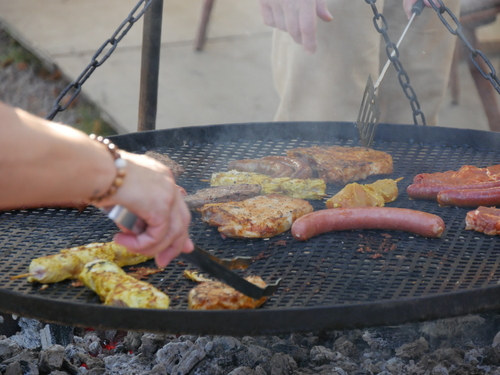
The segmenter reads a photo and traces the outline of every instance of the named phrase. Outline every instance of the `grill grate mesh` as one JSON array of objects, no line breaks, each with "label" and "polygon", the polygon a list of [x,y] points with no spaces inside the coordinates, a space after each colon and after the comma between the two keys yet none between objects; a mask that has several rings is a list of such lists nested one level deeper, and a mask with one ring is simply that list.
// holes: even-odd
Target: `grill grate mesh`
[{"label": "grill grate mesh", "polygon": [[[499,264],[500,247],[498,238],[464,230],[464,220],[468,209],[438,207],[436,202],[409,200],[405,190],[417,173],[456,169],[465,164],[484,166],[500,163],[499,155],[492,143],[497,135],[483,132],[461,132],[457,129],[432,129],[424,131],[414,127],[381,124],[373,148],[391,153],[395,162],[392,178],[405,177],[399,184],[400,192],[399,198],[388,206],[411,208],[437,214],[446,222],[446,230],[441,239],[429,239],[402,232],[374,231],[350,231],[325,234],[303,242],[294,241],[289,232],[267,240],[244,240],[222,239],[215,228],[206,226],[194,212],[191,227],[191,235],[195,243],[220,257],[251,256],[257,259],[249,269],[239,272],[243,275],[256,274],[270,282],[281,276],[283,286],[261,309],[268,310],[343,305],[421,297],[432,294],[484,288],[498,283],[500,279]],[[185,167],[186,172],[177,182],[190,193],[206,187],[212,173],[225,170],[229,160],[286,154],[286,149],[319,145],[357,146],[357,138],[351,134],[352,124],[330,123],[316,125],[321,131],[312,136],[307,133],[302,124],[243,124],[140,133],[116,137],[115,141],[121,148],[140,153],[150,150],[165,153]],[[117,230],[114,224],[95,208],[90,207],[80,212],[69,209],[40,209],[0,212],[0,290],[12,291],[29,297],[35,295],[49,299],[91,304],[100,303],[94,294],[82,287],[75,287],[68,281],[52,285],[42,291],[39,284],[30,284],[24,279],[10,280],[11,276],[25,273],[32,258],[55,253],[64,248],[96,242],[110,241]],[[186,310],[188,291],[196,284],[183,277],[183,270],[196,268],[175,260],[163,272],[149,276],[147,280],[171,296],[173,310]],[[452,144],[429,141],[428,132],[436,139],[436,135],[453,134]],[[325,208],[324,201],[311,201],[316,210]],[[341,188],[328,185],[328,198]],[[363,182],[374,182],[378,177],[373,177]],[[471,134],[478,142],[471,144]],[[145,265],[155,267],[151,260]]]}]

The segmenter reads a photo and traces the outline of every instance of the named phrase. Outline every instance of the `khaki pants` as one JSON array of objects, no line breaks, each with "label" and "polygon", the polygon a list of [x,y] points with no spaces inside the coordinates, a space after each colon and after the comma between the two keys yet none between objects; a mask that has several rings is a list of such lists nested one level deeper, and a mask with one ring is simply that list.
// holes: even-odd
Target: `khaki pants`
[{"label": "khaki pants", "polygon": [[[375,82],[387,59],[384,40],[374,27],[372,7],[363,0],[328,0],[328,7],[334,18],[331,22],[318,21],[318,47],[315,54],[310,55],[286,33],[276,30],[274,34],[272,60],[276,87],[280,96],[280,104],[275,117],[275,121],[356,121],[368,74]],[[399,49],[399,58],[410,79],[410,83],[415,91],[428,125],[436,125],[438,112],[446,92],[456,39],[446,28],[432,8],[425,8],[421,15],[416,17]],[[381,113],[381,122],[397,124],[413,124],[413,110],[398,80],[396,69],[391,65],[378,90]],[[391,41],[397,43],[408,21],[402,5],[402,0],[378,0],[376,4],[379,11],[386,17]],[[445,4],[458,16],[460,5],[460,0],[445,0]]]}]

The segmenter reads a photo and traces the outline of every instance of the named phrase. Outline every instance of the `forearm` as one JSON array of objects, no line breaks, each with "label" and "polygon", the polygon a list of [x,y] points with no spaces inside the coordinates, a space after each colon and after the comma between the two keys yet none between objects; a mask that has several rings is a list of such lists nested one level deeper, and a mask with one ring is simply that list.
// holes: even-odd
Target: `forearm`
[{"label": "forearm", "polygon": [[19,109],[15,109],[0,103],[0,208],[9,208],[86,200],[104,193],[111,184],[116,172],[110,153],[104,146],[88,138],[86,134],[67,126],[56,124],[39,118]]}]

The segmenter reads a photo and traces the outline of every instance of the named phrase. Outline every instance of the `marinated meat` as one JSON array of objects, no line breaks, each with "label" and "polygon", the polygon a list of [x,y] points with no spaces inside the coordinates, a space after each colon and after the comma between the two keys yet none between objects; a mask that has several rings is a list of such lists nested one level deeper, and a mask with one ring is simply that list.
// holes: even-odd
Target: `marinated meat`
[{"label": "marinated meat", "polygon": [[309,165],[301,160],[284,156],[267,156],[260,159],[249,159],[235,160],[228,163],[228,170],[236,170],[242,172],[248,172],[264,174],[275,178],[282,177],[289,177],[293,179],[304,179],[312,177],[312,171]]},{"label": "marinated meat", "polygon": [[485,168],[480,168],[469,165],[464,165],[457,171],[450,170],[450,171],[431,173],[423,173],[415,176],[412,184],[408,186],[407,191],[410,198],[417,199],[425,199],[432,200],[436,199],[439,192],[447,190],[468,189],[485,189],[500,186],[500,165],[495,165]]},{"label": "marinated meat", "polygon": [[[227,309],[231,310],[242,309],[253,309],[261,306],[267,299],[267,297],[263,297],[257,300],[251,298],[239,292],[233,288],[219,281],[207,281],[201,283],[190,291],[188,295],[188,308],[196,310],[206,310]],[[247,276],[246,280],[262,288],[266,288],[266,283],[258,276]]]},{"label": "marinated meat", "polygon": [[344,184],[364,179],[372,175],[391,174],[393,170],[393,161],[391,155],[384,152],[362,147],[352,147],[330,146],[328,147],[312,147],[291,149],[286,152],[288,156],[302,160],[306,160],[313,170],[317,172],[319,177],[327,183]]},{"label": "marinated meat", "polygon": [[287,177],[275,178],[260,174],[234,171],[213,173],[210,182],[211,186],[222,186],[238,184],[259,184],[262,188],[261,194],[265,194],[276,193],[285,195],[290,197],[304,199],[321,199],[325,196],[326,186],[325,182],[321,179],[292,179]]},{"label": "marinated meat", "polygon": [[466,230],[472,230],[483,233],[489,235],[496,235],[500,234],[500,209],[493,207],[488,207],[480,206],[475,210],[468,212],[466,216]]},{"label": "marinated meat", "polygon": [[141,254],[130,253],[126,248],[113,242],[106,243],[93,243],[86,245],[61,250],[60,253],[37,258],[32,260],[29,267],[28,281],[32,282],[49,283],[53,283],[68,279],[76,279],[86,263],[96,259],[105,259],[110,260],[116,263],[120,266],[133,265],[141,263],[152,258],[152,257]]},{"label": "marinated meat", "polygon": [[313,208],[309,202],[301,199],[287,197],[277,194],[270,194],[255,197],[239,202],[208,204],[204,206],[199,210],[202,215],[202,220],[210,225],[218,227],[218,231],[224,236],[234,238],[269,238],[284,232],[290,229],[293,222],[300,217],[313,211]]},{"label": "marinated meat", "polygon": [[235,170],[243,172],[251,172],[258,173],[271,176],[275,178],[282,177],[290,177],[294,171],[291,167],[278,162],[272,160],[254,159],[244,159],[240,160],[235,160],[228,163],[228,170]]},{"label": "marinated meat", "polygon": [[372,206],[383,207],[387,203],[394,201],[398,195],[398,191],[397,182],[401,180],[401,178],[396,180],[388,179],[379,180],[371,184],[362,185],[357,183],[352,183],[347,185],[335,195],[326,201],[327,208],[356,207],[363,207]]},{"label": "marinated meat", "polygon": [[173,160],[168,156],[165,154],[160,153],[153,151],[148,151],[144,154],[146,155],[153,158],[158,161],[170,168],[176,180],[179,176],[181,176],[185,171],[185,169],[179,164]]},{"label": "marinated meat", "polygon": [[86,264],[79,275],[78,279],[91,289],[98,294],[105,305],[124,307],[164,309],[168,308],[170,301],[168,296],[150,284],[146,282],[138,280],[131,276],[126,274],[117,264],[107,260],[95,260]]},{"label": "marinated meat", "polygon": [[260,194],[262,189],[260,185],[256,184],[234,184],[236,185],[218,186],[199,190],[194,194],[184,197],[184,200],[190,209],[194,210],[201,207],[206,204],[213,203],[224,203],[234,201],[241,201]]}]

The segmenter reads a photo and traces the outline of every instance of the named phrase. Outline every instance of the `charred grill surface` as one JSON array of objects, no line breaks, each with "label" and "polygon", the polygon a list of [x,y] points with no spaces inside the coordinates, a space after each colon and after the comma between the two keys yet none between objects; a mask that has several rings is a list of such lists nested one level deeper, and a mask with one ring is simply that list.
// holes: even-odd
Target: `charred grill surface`
[{"label": "charred grill surface", "polygon": [[[258,275],[268,283],[282,277],[281,287],[261,308],[249,311],[219,311],[203,312],[187,311],[188,291],[197,284],[183,277],[183,270],[195,268],[176,260],[161,273],[150,275],[147,280],[171,297],[171,308],[165,311],[149,311],[102,306],[94,293],[82,287],[72,287],[70,282],[60,282],[40,291],[41,284],[31,284],[24,279],[10,280],[11,276],[25,273],[32,258],[56,253],[62,249],[97,242],[109,242],[118,228],[98,210],[90,207],[81,212],[70,209],[41,209],[0,212],[0,310],[66,324],[136,330],[205,334],[259,334],[368,326],[445,317],[500,308],[500,238],[465,230],[465,219],[468,208],[439,207],[435,201],[410,200],[405,190],[416,174],[458,169],[465,164],[481,167],[500,164],[500,134],[480,131],[380,124],[372,148],[390,153],[395,164],[391,178],[405,177],[398,184],[400,196],[387,206],[415,209],[442,216],[447,226],[441,239],[429,239],[401,232],[368,231],[348,231],[324,234],[303,242],[294,241],[289,231],[270,239],[242,240],[221,238],[216,229],[203,223],[195,211],[190,232],[195,243],[220,257],[251,256],[256,260],[246,271],[235,271],[243,276]],[[320,146],[358,146],[357,133],[353,123],[269,123],[224,125],[136,133],[113,137],[113,141],[121,148],[139,153],[154,151],[168,155],[186,170],[176,182],[190,193],[206,188],[213,172],[225,171],[230,160],[259,158],[269,155],[285,155],[290,148]],[[316,210],[325,208],[325,201],[343,187],[329,184],[326,199],[311,202]],[[359,183],[370,183],[382,177],[376,176]]]}]

